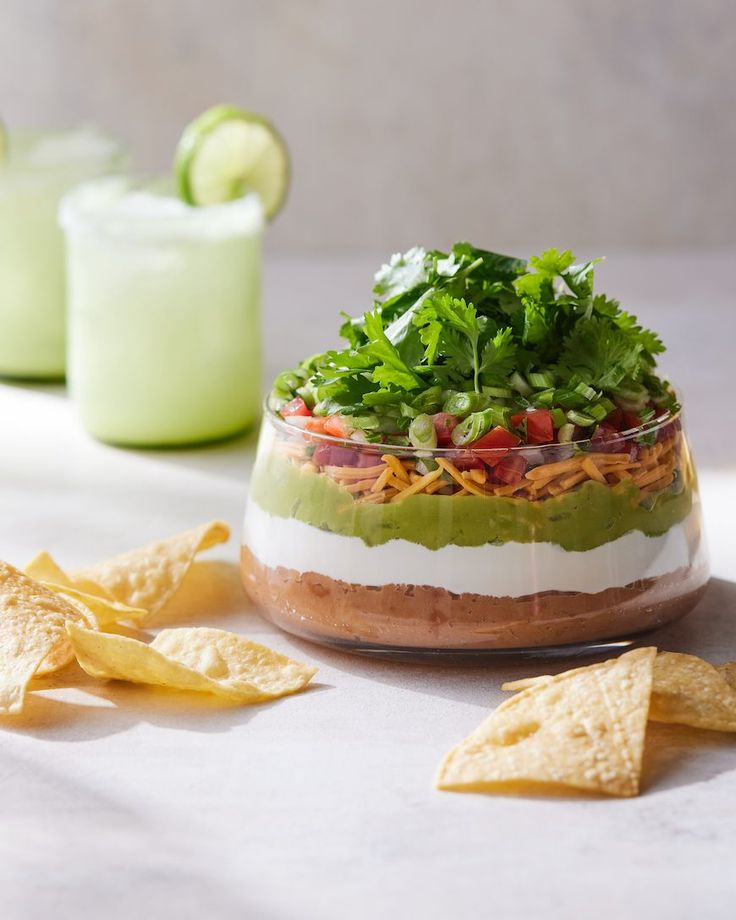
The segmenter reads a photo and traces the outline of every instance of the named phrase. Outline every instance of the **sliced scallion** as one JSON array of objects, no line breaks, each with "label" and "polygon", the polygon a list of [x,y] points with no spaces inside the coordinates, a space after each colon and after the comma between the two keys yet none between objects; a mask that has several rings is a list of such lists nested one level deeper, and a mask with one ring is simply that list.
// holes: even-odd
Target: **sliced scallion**
[{"label": "sliced scallion", "polygon": [[558,432],[558,441],[562,443],[572,442],[574,435],[574,425],[570,423],[566,423],[561,426]]},{"label": "sliced scallion", "polygon": [[538,389],[547,389],[553,387],[555,382],[553,377],[551,374],[543,372],[530,372],[527,376],[528,381],[531,386]]},{"label": "sliced scallion", "polygon": [[413,418],[409,426],[409,441],[415,448],[422,449],[434,449],[437,445],[437,435],[433,420],[429,415],[421,414]]},{"label": "sliced scallion", "polygon": [[577,411],[573,409],[568,411],[567,416],[568,420],[573,424],[582,427],[588,427],[595,424],[595,418],[589,415]]},{"label": "sliced scallion", "polygon": [[512,387],[524,396],[528,396],[532,393],[532,389],[529,385],[527,381],[518,371],[514,371],[514,373],[510,376],[509,381]]},{"label": "sliced scallion", "polygon": [[582,381],[574,385],[574,391],[585,398],[586,400],[591,401],[597,398],[599,394],[596,390]]},{"label": "sliced scallion", "polygon": [[553,426],[556,428],[560,428],[566,424],[566,416],[563,410],[559,408],[555,408],[550,411],[550,415],[552,419]]}]

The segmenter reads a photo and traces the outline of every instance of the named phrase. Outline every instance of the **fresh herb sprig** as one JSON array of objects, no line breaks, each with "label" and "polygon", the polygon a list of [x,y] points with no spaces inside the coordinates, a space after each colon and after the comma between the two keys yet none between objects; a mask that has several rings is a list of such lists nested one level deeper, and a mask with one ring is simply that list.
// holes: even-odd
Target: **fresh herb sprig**
[{"label": "fresh herb sprig", "polygon": [[394,257],[376,273],[373,305],[361,317],[346,316],[340,332],[347,342],[346,349],[326,352],[277,377],[271,399],[275,408],[299,395],[316,417],[339,414],[372,439],[405,437],[414,418],[460,405],[496,418],[507,418],[520,409],[547,408],[580,428],[597,426],[616,406],[644,417],[654,404],[659,410],[675,410],[675,398],[668,384],[656,375],[656,356],[665,350],[661,340],[620,307],[618,302],[594,291],[595,268],[600,259],[577,264],[570,250],[549,249],[528,261],[483,250],[466,243],[456,243],[449,253],[417,247]]}]

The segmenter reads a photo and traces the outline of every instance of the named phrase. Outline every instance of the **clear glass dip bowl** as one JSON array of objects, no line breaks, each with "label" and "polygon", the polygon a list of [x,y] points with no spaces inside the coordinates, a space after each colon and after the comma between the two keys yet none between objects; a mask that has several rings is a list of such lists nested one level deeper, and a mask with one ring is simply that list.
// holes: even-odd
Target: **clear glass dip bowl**
[{"label": "clear glass dip bowl", "polygon": [[242,577],[246,592],[278,626],[303,638],[355,651],[411,656],[484,656],[497,653],[562,653],[602,648],[677,619],[695,608],[709,577],[696,477],[679,415],[669,415],[637,429],[602,439],[491,451],[460,449],[419,450],[345,440],[305,430],[306,419],[288,423],[266,408],[245,518],[242,545]]}]

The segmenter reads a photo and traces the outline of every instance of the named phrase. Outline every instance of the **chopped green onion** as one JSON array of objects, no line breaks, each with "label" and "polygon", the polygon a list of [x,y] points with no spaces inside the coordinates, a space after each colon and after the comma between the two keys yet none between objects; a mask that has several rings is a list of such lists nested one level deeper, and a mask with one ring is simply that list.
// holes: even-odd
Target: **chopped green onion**
[{"label": "chopped green onion", "polygon": [[443,392],[441,386],[435,385],[425,390],[416,397],[413,401],[414,408],[419,412],[431,413],[439,410],[444,401]]},{"label": "chopped green onion", "polygon": [[525,379],[518,371],[513,371],[515,372],[510,376],[509,381],[512,387],[524,396],[529,396],[533,390]]},{"label": "chopped green onion", "polygon": [[656,413],[653,408],[648,408],[639,414],[642,422],[646,422],[650,420],[654,417]]},{"label": "chopped green onion", "polygon": [[553,426],[556,428],[560,428],[566,424],[566,416],[564,412],[559,408],[555,408],[550,411],[550,415],[552,419]]},{"label": "chopped green onion", "polygon": [[420,475],[424,475],[437,469],[438,465],[436,461],[430,458],[422,458],[417,461],[416,470]]},{"label": "chopped green onion", "polygon": [[459,392],[451,395],[445,402],[443,407],[443,411],[459,418],[463,418],[475,411],[479,409],[479,394],[472,392]]},{"label": "chopped green onion", "polygon": [[574,386],[574,391],[585,398],[586,400],[591,401],[597,398],[599,394],[596,390],[585,383],[586,382],[581,381]]},{"label": "chopped green onion", "polygon": [[567,412],[567,417],[570,422],[581,427],[588,427],[595,424],[596,419],[572,409]]},{"label": "chopped green onion", "polygon": [[514,391],[508,388],[489,386],[483,386],[482,389],[483,394],[497,398],[512,398],[514,395]]},{"label": "chopped green onion", "polygon": [[558,441],[561,443],[572,442],[574,435],[574,424],[566,423],[561,426],[558,432]]},{"label": "chopped green onion", "polygon": [[415,448],[424,449],[434,449],[437,445],[437,435],[433,420],[429,415],[421,414],[415,417],[411,422],[409,428],[409,439],[411,443]]},{"label": "chopped green onion", "polygon": [[599,422],[603,421],[609,413],[605,406],[600,403],[591,403],[586,409],[587,413]]},{"label": "chopped green onion", "polygon": [[555,389],[547,389],[534,394],[533,401],[535,406],[551,406],[555,400]]},{"label": "chopped green onion", "polygon": [[403,402],[400,404],[400,408],[402,416],[409,418],[415,418],[420,414],[419,410]]},{"label": "chopped green onion", "polygon": [[528,381],[531,386],[540,389],[547,389],[553,387],[555,382],[553,377],[551,374],[542,372],[530,372],[527,376]]},{"label": "chopped green onion", "polygon": [[495,426],[500,426],[508,429],[510,412],[509,408],[497,406],[492,406],[485,410],[473,413],[455,427],[451,436],[454,444],[461,447],[474,442]]}]

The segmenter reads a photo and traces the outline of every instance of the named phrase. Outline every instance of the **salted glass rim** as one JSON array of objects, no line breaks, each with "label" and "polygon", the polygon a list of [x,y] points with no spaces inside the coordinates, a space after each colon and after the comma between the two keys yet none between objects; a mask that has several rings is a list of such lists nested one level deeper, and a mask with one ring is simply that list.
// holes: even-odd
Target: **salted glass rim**
[{"label": "salted glass rim", "polygon": [[[428,448],[390,444],[378,442],[364,442],[311,431],[288,423],[271,406],[267,397],[264,401],[263,416],[277,429],[295,438],[300,436],[306,440],[361,451],[418,455],[423,457],[457,455],[459,451],[470,451],[481,456],[487,453],[496,456],[499,448],[473,448],[472,445]],[[655,421],[617,433],[617,437],[605,442],[609,447],[613,444],[629,442],[642,435],[656,433],[662,428],[682,418],[682,407],[675,412],[667,411]],[[553,442],[545,444],[524,444],[509,448],[503,448],[504,452],[523,454],[532,451],[559,453],[560,449],[570,447],[579,448],[593,444],[591,437],[567,442]]]},{"label": "salted glass rim", "polygon": [[202,239],[222,239],[244,235],[254,235],[262,233],[265,226],[265,217],[261,200],[257,193],[252,192],[232,201],[199,207],[188,204],[165,186],[165,179],[138,181],[129,176],[107,176],[81,183],[62,198],[59,210],[59,223],[66,232],[104,234],[132,238],[154,238],[171,235],[183,238]]}]

